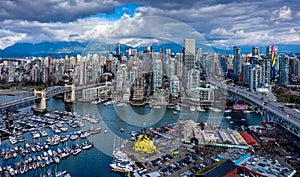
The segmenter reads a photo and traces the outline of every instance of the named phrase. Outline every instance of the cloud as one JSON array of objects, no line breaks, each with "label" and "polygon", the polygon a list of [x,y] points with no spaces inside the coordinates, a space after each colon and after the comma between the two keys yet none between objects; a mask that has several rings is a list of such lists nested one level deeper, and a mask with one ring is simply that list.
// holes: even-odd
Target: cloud
[{"label": "cloud", "polygon": [[214,35],[219,36],[217,35],[222,36],[224,36],[222,37],[228,36],[228,37],[233,35],[233,33],[228,31],[225,29],[221,27],[217,27],[219,28],[213,29],[210,33],[210,35],[212,35],[216,36]]},{"label": "cloud", "polygon": [[292,11],[290,7],[284,6],[280,8],[275,10],[271,13],[271,20],[291,20],[292,18]]},{"label": "cloud", "polygon": [[24,33],[18,33],[8,30],[4,29],[0,29],[0,48],[2,49],[15,43],[25,38],[26,36],[26,34]]},{"label": "cloud", "polygon": [[[297,33],[300,31],[300,4],[290,1],[283,3],[279,1],[268,0],[264,1],[246,1],[240,2],[234,1],[212,0],[195,1],[191,0],[183,1],[179,0],[165,1],[108,0],[102,1],[78,0],[71,0],[61,1],[57,0],[41,1],[34,1],[17,0],[13,1],[0,1],[0,24],[2,28],[0,31],[0,47],[3,48],[18,42],[31,42],[35,43],[45,41],[84,41],[93,40],[97,38],[113,43],[119,40],[133,44],[133,40],[140,44],[141,41],[128,39],[140,39],[149,36],[171,40],[182,43],[182,38],[193,36],[205,42],[204,35],[209,43],[214,46],[251,45],[264,45],[281,43],[288,44],[289,42],[300,44]],[[109,19],[109,14],[117,18]],[[127,4],[136,4],[131,6]]]},{"label": "cloud", "polygon": [[99,13],[114,13],[114,6],[121,4],[114,0],[95,1],[85,0],[67,0],[63,1],[57,0],[38,1],[18,0],[11,1],[9,0],[4,0],[0,2],[0,8],[1,6],[0,15],[0,20],[10,19],[13,20],[19,20],[36,21],[45,22],[68,21],[72,21],[76,20],[80,18],[84,18]]}]

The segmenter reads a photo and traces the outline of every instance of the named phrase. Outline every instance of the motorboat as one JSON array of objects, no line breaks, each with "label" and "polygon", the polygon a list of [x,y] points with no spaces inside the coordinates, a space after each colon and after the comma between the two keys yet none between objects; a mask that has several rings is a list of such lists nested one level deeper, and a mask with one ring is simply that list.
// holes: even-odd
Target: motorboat
[{"label": "motorboat", "polygon": [[115,171],[119,172],[128,173],[132,171],[133,171],[133,169],[131,165],[132,165],[132,162],[128,161],[122,161],[124,162],[116,163],[111,163],[110,166],[112,171]]},{"label": "motorboat", "polygon": [[199,112],[204,112],[207,111],[200,106],[197,106],[199,107],[196,107]]},{"label": "motorboat", "polygon": [[227,119],[231,119],[231,116],[227,115],[229,116],[224,117]]},{"label": "motorboat", "polygon": [[67,170],[63,171],[59,171],[55,173],[55,177],[64,177],[68,174]]},{"label": "motorboat", "polygon": [[89,149],[93,147],[93,143],[91,143],[86,141],[82,143],[82,149],[85,150]]},{"label": "motorboat", "polygon": [[210,109],[214,112],[221,112],[223,110],[213,107]]},{"label": "motorboat", "polygon": [[229,113],[232,112],[232,109],[225,109],[224,111],[225,113]]},{"label": "motorboat", "polygon": [[251,113],[251,111],[249,110],[243,110],[243,113]]}]

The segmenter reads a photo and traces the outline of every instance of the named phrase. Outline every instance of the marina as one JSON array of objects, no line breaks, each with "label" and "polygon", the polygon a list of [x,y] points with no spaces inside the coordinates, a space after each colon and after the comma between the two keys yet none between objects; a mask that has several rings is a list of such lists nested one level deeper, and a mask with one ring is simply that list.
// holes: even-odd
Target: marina
[{"label": "marina", "polygon": [[[2,165],[0,171],[0,173],[6,176],[25,175],[30,172],[42,168],[51,164],[59,164],[61,160],[68,158],[71,155],[76,156],[84,150],[88,150],[93,147],[93,143],[88,141],[86,138],[92,134],[94,135],[101,132],[99,128],[91,129],[88,131],[83,131],[80,127],[84,125],[83,121],[91,123],[97,123],[98,121],[91,117],[87,116],[81,116],[75,113],[58,111],[54,111],[43,116],[37,116],[32,113],[13,115],[17,118],[14,124],[8,129],[13,129],[12,133],[8,138],[9,144],[6,144],[6,147],[2,147],[0,155],[2,159]],[[56,175],[57,176],[65,176],[67,172]],[[2,140],[6,137],[2,135]]]},{"label": "marina", "polygon": [[[73,121],[68,121],[68,116],[62,115],[59,121],[54,114],[66,112],[59,99],[52,99],[48,102],[53,103],[53,109],[58,111],[49,112],[47,115],[50,119],[41,119],[41,117],[32,115],[32,118],[25,122],[34,127],[35,122],[39,122],[39,124],[46,124],[51,123],[56,125],[55,127],[50,124],[42,128],[37,127],[30,130],[30,126],[25,128],[26,132],[18,138],[21,141],[14,145],[22,144],[23,146],[27,143],[31,146],[32,142],[26,142],[30,140],[38,142],[52,151],[52,156],[50,156],[48,150],[46,152],[48,156],[48,163],[45,159],[44,149],[37,152],[40,146],[35,146],[37,163],[40,160],[45,161],[39,167],[31,166],[37,170],[31,170],[25,173],[28,176],[36,176],[40,174],[46,174],[49,169],[55,176],[55,171],[60,171],[67,170],[71,176],[83,176],[84,174],[77,169],[86,168],[90,169],[89,176],[101,176],[104,174],[107,176],[120,176],[119,172],[111,172],[112,156],[112,147],[118,147],[114,141],[116,138],[121,137],[121,142],[132,139],[140,134],[144,123],[141,123],[140,126],[133,126],[123,121],[117,114],[119,109],[126,114],[121,116],[124,118],[127,116],[132,116],[132,112],[127,111],[130,109],[139,114],[151,114],[151,116],[156,117],[161,109],[152,109],[146,106],[139,107],[108,105],[101,104],[93,106],[89,103],[83,103],[75,104],[72,109],[76,111],[71,113],[79,118]],[[193,119],[197,121],[207,121],[220,126],[224,128],[228,127],[233,128],[242,125],[253,125],[260,124],[262,120],[260,116],[254,113],[231,112],[226,114],[215,112],[208,110],[204,112],[190,112],[189,108],[184,105],[180,105],[181,111],[174,115],[172,109],[166,109],[163,117],[155,124],[145,123],[148,125],[147,129],[152,129],[171,124],[183,119]],[[139,169],[134,165],[131,167],[137,169],[132,173],[145,174],[152,171],[143,167]],[[9,147],[10,150],[14,146],[10,144],[9,139],[2,139],[2,147]],[[3,160],[2,166],[5,167],[9,164],[14,167],[11,163],[12,159],[7,160]],[[57,134],[61,137],[57,145],[49,145],[46,140],[51,136],[50,142],[56,144],[58,140]],[[32,138],[32,131],[36,134],[40,134],[40,138]],[[115,166],[127,168],[125,164],[118,164],[118,161]],[[105,141],[109,148],[103,149],[103,141]],[[99,166],[104,166],[103,171],[98,172]],[[162,143],[160,147],[168,147],[168,144]],[[16,160],[24,158],[17,154]],[[228,115],[232,116],[230,120],[225,117]],[[66,132],[61,130],[65,128],[69,129]],[[55,133],[58,129],[62,131],[60,133]],[[74,140],[69,139],[73,135]],[[247,120],[241,121],[243,117]],[[120,129],[124,129],[123,133]],[[59,160],[55,156],[59,158]]]}]

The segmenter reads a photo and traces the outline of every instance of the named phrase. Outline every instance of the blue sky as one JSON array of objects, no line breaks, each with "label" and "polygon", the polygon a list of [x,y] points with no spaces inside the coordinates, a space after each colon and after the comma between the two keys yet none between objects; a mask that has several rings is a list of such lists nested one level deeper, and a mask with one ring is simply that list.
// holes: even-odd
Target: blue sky
[{"label": "blue sky", "polygon": [[86,18],[103,18],[109,20],[117,20],[119,19],[125,14],[129,15],[131,18],[133,17],[135,12],[137,8],[143,6],[139,4],[125,4],[127,5],[118,6],[114,7],[114,12],[112,13],[100,13]]},{"label": "blue sky", "polygon": [[[135,46],[142,44],[150,43],[156,41],[148,39],[142,42],[142,37],[164,37],[169,40],[174,38],[175,42],[187,36],[199,35],[208,41],[209,45],[224,48],[230,48],[235,45],[242,45],[259,46],[274,44],[300,44],[300,3],[295,0],[283,1],[285,0],[267,0],[263,1],[255,0],[246,0],[241,2],[228,0],[203,0],[199,1],[191,0],[167,0],[163,1],[141,0],[110,0],[102,1],[80,0],[69,0],[61,1],[57,0],[37,1],[16,0],[12,1],[0,1],[0,49],[2,49],[19,42],[25,42],[36,43],[46,41],[75,41],[84,42],[98,38],[109,43],[121,42]],[[152,15],[156,17],[151,19]]]}]

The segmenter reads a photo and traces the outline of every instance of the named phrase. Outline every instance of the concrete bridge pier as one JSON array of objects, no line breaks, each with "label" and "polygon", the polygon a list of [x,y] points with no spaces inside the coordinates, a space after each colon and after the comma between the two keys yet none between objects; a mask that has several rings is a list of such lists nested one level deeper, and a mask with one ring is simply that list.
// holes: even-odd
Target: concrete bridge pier
[{"label": "concrete bridge pier", "polygon": [[75,86],[74,84],[70,85],[67,85],[66,83],[65,87],[70,87],[71,89],[71,91],[69,92],[64,93],[64,102],[71,103],[75,102],[76,101],[75,96],[75,92],[76,94],[75,90]]},{"label": "concrete bridge pier", "polygon": [[41,99],[37,99],[34,104],[33,109],[34,111],[39,112],[45,112],[47,111],[46,106],[46,95],[45,90],[37,91],[39,90],[34,90],[34,96],[41,96]]}]

